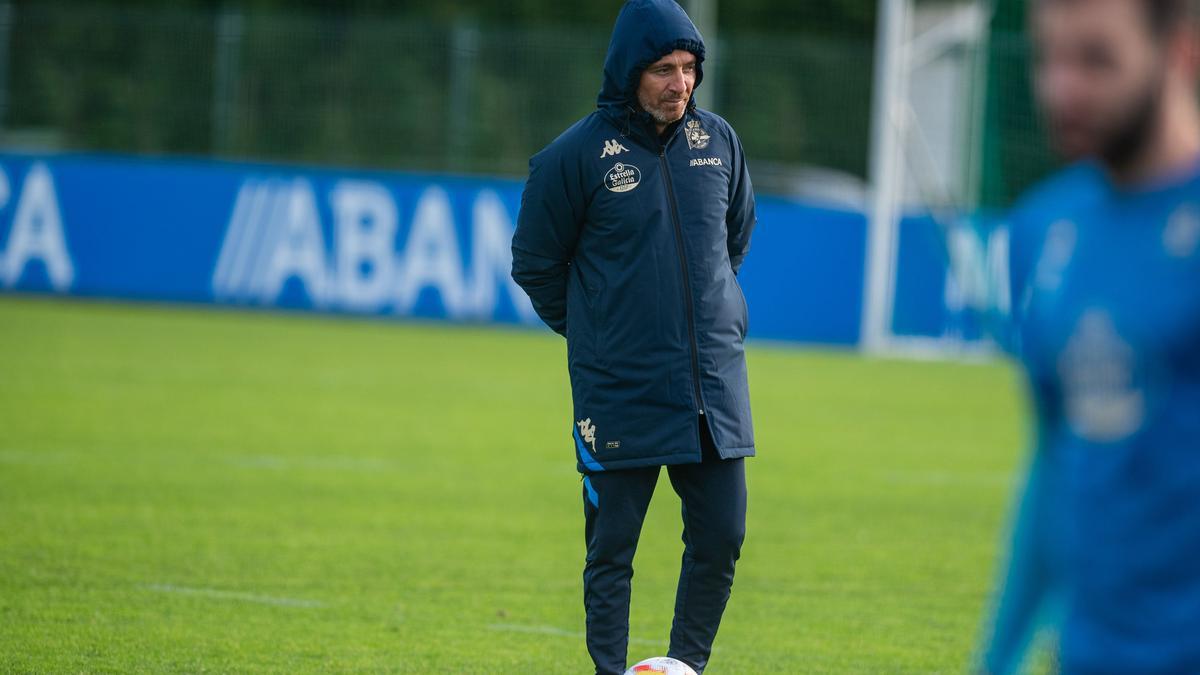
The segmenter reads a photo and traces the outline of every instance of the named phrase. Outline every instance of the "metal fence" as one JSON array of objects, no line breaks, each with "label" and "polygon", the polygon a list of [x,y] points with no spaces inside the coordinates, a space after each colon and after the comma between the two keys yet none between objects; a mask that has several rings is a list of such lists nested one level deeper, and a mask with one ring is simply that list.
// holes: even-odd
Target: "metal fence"
[{"label": "metal fence", "polygon": [[[94,5],[17,2],[2,5],[7,20],[0,23],[7,106],[0,106],[0,126],[5,146],[219,157],[523,176],[529,156],[594,107],[608,38],[608,29],[549,29],[415,20],[391,16],[283,11],[246,13],[233,9],[157,9]],[[764,187],[786,190],[800,166],[820,166],[858,178],[865,176],[869,127],[872,46],[869,40],[826,37],[817,31],[810,35],[771,36],[725,35],[715,47],[706,88],[711,107],[737,127]]]},{"label": "metal fence", "polygon": [[[453,22],[375,14],[283,10],[244,12],[227,3],[222,10],[0,0],[0,147],[200,156],[523,177],[528,157],[594,107],[609,35],[607,28],[547,28]],[[708,107],[727,118],[743,137],[759,189],[786,194],[801,192],[816,179],[861,195],[869,157],[873,40],[840,34],[829,26],[815,26],[809,32],[781,35],[722,33],[713,51],[704,88]],[[987,132],[984,137],[981,196],[984,205],[1003,206],[1050,167],[1026,88],[1027,47],[1022,35],[995,31],[989,44]]]},{"label": "metal fence", "polygon": [[986,205],[1001,206],[1010,204],[1031,185],[1044,177],[1059,165],[1048,148],[1043,121],[1036,111],[1030,74],[1031,49],[1026,34],[1013,30],[993,31],[989,47],[989,82],[987,132],[983,140],[985,161],[981,187],[982,200]]}]

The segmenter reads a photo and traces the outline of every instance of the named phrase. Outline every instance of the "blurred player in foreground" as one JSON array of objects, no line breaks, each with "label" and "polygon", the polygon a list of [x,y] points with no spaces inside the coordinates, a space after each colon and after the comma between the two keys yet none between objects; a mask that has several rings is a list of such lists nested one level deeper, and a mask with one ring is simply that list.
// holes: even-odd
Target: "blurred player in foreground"
[{"label": "blurred player in foreground", "polygon": [[513,275],[548,326],[565,336],[575,415],[572,447],[581,473],[587,552],[584,580],[587,644],[598,674],[621,675],[627,660],[632,563],[644,519],[663,465],[682,504],[684,551],[668,654],[703,672],[728,599],[745,531],[747,500],[744,459],[755,454],[744,348],[748,309],[735,276],[746,256],[755,219],[753,194],[740,141],[724,119],[696,107],[692,91],[702,83],[705,48],[699,32],[675,0],[629,0],[619,14],[608,51],[597,110],[571,127],[533,158],[513,241]]},{"label": "blurred player in foreground", "polygon": [[1198,47],[1195,7],[1187,0],[1030,0],[1031,30],[1035,41],[1037,96],[1058,152],[1075,164],[1025,198],[1011,217],[1012,346],[1025,367],[1036,412],[1036,445],[1014,524],[1010,558],[982,656],[981,670],[999,675],[1019,669],[1032,633],[1040,626],[1053,626],[1058,632],[1058,660],[1064,673],[1200,673],[1200,120],[1196,86]]}]

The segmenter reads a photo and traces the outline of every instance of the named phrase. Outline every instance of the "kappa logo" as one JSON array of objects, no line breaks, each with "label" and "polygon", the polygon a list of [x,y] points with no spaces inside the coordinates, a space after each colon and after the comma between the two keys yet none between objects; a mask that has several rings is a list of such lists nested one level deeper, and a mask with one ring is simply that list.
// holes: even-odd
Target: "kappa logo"
[{"label": "kappa logo", "polygon": [[614,156],[624,152],[629,152],[628,148],[624,146],[616,139],[612,139],[604,142],[604,146],[600,158],[603,159],[610,156]]},{"label": "kappa logo", "polygon": [[1178,258],[1187,258],[1194,254],[1200,246],[1200,216],[1197,212],[1196,208],[1190,205],[1182,206],[1171,216],[1163,233],[1163,245],[1170,256]]},{"label": "kappa logo", "polygon": [[1060,287],[1065,270],[1074,256],[1077,240],[1077,229],[1075,224],[1068,220],[1061,220],[1054,223],[1047,232],[1034,273],[1034,286],[1041,291],[1054,292]]},{"label": "kappa logo", "polygon": [[628,164],[618,162],[605,176],[605,184],[606,188],[613,192],[621,193],[631,191],[640,184],[641,176],[640,170],[635,166]]},{"label": "kappa logo", "polygon": [[596,451],[595,446],[596,428],[589,417],[576,423],[580,431],[580,436],[584,442],[589,444],[594,454]]},{"label": "kappa logo", "polygon": [[710,136],[698,120],[691,120],[686,124],[685,131],[685,137],[690,149],[704,149],[708,147],[710,140]]}]

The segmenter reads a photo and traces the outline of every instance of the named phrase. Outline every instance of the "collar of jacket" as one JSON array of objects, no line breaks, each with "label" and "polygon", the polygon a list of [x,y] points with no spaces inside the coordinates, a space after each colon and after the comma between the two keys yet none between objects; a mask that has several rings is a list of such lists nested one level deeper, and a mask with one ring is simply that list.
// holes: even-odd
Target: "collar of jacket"
[{"label": "collar of jacket", "polygon": [[689,103],[683,117],[673,127],[666,138],[661,138],[657,131],[654,120],[648,112],[628,104],[622,109],[607,107],[603,109],[610,122],[619,129],[621,136],[637,143],[647,149],[657,153],[664,149],[679,133],[684,121],[697,110],[694,98]]}]

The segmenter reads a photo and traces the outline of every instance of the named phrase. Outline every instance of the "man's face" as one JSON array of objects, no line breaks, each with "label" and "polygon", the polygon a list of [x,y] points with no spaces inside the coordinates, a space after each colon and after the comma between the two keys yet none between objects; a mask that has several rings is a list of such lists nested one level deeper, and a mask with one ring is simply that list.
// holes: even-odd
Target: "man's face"
[{"label": "man's face", "polygon": [[667,125],[675,122],[683,117],[692,94],[696,78],[696,57],[690,52],[683,50],[675,50],[649,66],[643,71],[637,93],[639,103],[655,120],[660,125]]},{"label": "man's face", "polygon": [[1115,167],[1129,162],[1145,143],[1157,122],[1165,75],[1166,50],[1151,29],[1140,0],[1033,0],[1033,30],[1037,60],[1035,69],[1037,97],[1050,128],[1053,143],[1066,160],[1074,160],[1095,155]]}]

